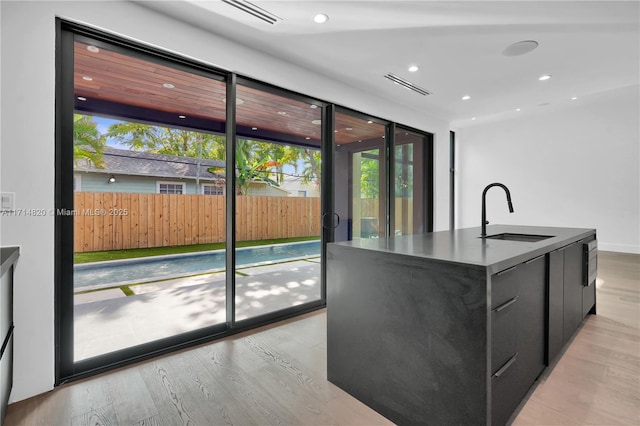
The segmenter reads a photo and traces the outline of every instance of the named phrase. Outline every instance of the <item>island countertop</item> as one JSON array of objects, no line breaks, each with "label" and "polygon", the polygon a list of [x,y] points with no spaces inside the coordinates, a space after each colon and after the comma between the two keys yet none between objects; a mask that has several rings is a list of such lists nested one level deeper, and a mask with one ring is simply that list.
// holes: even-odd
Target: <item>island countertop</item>
[{"label": "island countertop", "polygon": [[595,229],[508,225],[491,225],[487,227],[487,235],[506,233],[552,236],[541,241],[533,242],[512,241],[480,238],[482,228],[478,227],[378,239],[361,239],[333,244],[369,250],[398,254],[444,262],[486,267],[490,274],[495,273],[580,240],[596,233]]}]

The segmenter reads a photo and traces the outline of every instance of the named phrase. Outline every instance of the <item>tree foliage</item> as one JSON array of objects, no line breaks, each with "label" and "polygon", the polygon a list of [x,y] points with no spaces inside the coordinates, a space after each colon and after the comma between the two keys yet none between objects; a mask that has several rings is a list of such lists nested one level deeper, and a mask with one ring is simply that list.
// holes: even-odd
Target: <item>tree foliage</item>
[{"label": "tree foliage", "polygon": [[103,149],[105,145],[105,139],[97,128],[97,124],[92,117],[80,114],[74,114],[73,138],[74,156],[74,164],[77,164],[80,159],[93,163],[98,168],[104,167],[104,163],[102,158],[103,154]]},{"label": "tree foliage", "polygon": [[[286,174],[284,168],[288,165],[293,167],[296,173],[294,176],[302,178],[302,182],[319,184],[321,169],[320,150],[239,138],[236,142],[236,193],[246,195],[251,182],[256,181],[267,182],[275,187],[283,183]],[[131,122],[118,122],[110,126],[106,136],[134,150],[170,155],[222,160],[226,159],[225,137],[206,133]],[[207,171],[224,174],[224,168],[212,167]],[[298,175],[299,161],[304,165],[300,175]]]},{"label": "tree foliage", "polygon": [[321,169],[321,151],[316,149],[302,148],[298,148],[299,152],[299,157],[303,162],[304,166],[302,172],[302,182],[306,184],[313,183],[320,187]]},{"label": "tree foliage", "polygon": [[134,150],[170,155],[224,160],[226,156],[225,145],[225,137],[206,133],[138,123],[128,122],[121,122],[110,125],[106,136],[114,139]]},{"label": "tree foliage", "polygon": [[380,197],[379,173],[380,163],[378,158],[377,158],[379,150],[363,151],[360,161],[360,173],[361,183],[360,187],[361,191],[361,198],[367,198],[376,199]]},{"label": "tree foliage", "polygon": [[[270,168],[279,166],[278,162],[271,159],[267,153],[262,153],[261,157],[256,156],[260,154],[256,149],[256,142],[245,139],[238,139],[236,143],[236,195],[247,195],[250,184],[257,181],[266,182],[274,186],[279,186],[279,183],[270,178],[271,173]],[[207,170],[211,172],[221,172],[220,168],[213,167]]]}]

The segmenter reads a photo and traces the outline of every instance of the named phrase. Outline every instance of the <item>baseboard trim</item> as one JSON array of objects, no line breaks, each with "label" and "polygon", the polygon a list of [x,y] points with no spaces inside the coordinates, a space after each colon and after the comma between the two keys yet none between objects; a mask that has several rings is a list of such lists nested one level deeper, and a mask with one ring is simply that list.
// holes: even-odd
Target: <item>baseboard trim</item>
[{"label": "baseboard trim", "polygon": [[636,245],[615,244],[609,243],[604,243],[598,240],[598,250],[617,252],[627,253],[634,254],[640,254],[640,246]]}]

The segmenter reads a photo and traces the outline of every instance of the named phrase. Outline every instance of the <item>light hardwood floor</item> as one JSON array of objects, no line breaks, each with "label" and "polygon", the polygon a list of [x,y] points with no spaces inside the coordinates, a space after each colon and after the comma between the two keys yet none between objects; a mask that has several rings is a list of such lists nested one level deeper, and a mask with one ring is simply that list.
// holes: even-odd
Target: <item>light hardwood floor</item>
[{"label": "light hardwood floor", "polygon": [[[10,406],[5,421],[6,426],[21,425],[264,425],[271,424],[314,425],[318,424],[363,425],[391,424],[387,420],[326,380],[326,316],[323,310],[260,329],[59,387],[53,391]],[[555,366],[545,372],[515,418],[515,425],[639,425],[640,418],[640,256],[601,252],[599,257],[598,294],[598,315],[589,317]]]}]

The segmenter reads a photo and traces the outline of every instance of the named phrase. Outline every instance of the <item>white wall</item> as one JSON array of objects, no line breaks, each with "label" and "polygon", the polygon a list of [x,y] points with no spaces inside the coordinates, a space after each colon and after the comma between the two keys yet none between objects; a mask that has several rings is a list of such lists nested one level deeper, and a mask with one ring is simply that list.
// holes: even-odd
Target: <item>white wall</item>
[{"label": "white wall", "polygon": [[[23,2],[1,1],[1,110],[0,167],[1,191],[16,192],[16,208],[51,210],[54,205],[55,16],[83,23],[239,73],[255,72],[255,63],[261,63],[259,78],[264,81],[434,133],[436,142],[436,198],[435,225],[437,229],[446,229],[448,225],[448,124],[397,104],[353,89],[291,64],[280,62],[261,53],[207,33],[132,3],[84,1],[58,2]],[[0,224],[0,245],[21,245],[21,254],[15,277],[15,354],[14,387],[10,400],[17,401],[51,389],[54,381],[54,218],[49,215],[43,217],[2,217]]]},{"label": "white wall", "polygon": [[579,227],[597,229],[599,248],[603,250],[640,253],[640,106],[640,91],[638,85],[579,98],[556,107],[538,107],[539,113],[511,120],[459,129],[456,133],[457,149],[457,184],[456,203],[457,227],[469,227],[480,226],[481,193],[484,187],[491,182],[502,182],[511,190],[515,213],[508,213],[504,192],[499,188],[493,188],[488,192],[487,217],[493,223]]}]

